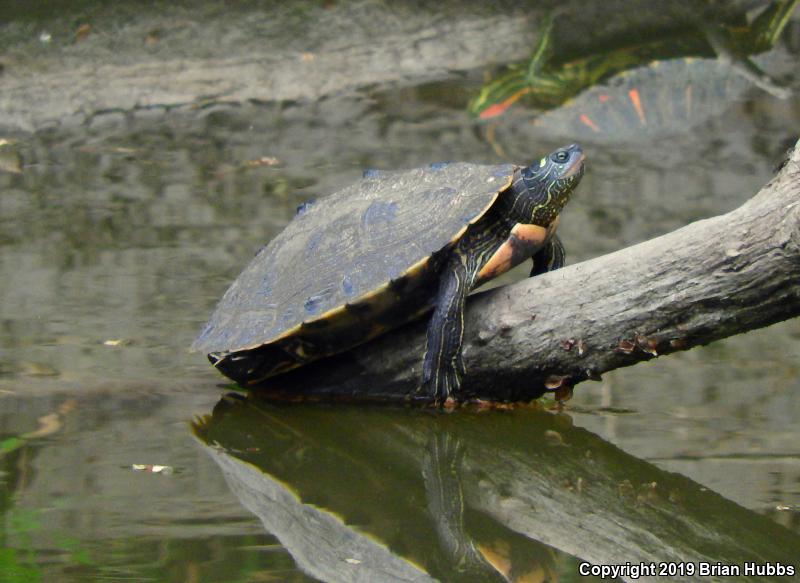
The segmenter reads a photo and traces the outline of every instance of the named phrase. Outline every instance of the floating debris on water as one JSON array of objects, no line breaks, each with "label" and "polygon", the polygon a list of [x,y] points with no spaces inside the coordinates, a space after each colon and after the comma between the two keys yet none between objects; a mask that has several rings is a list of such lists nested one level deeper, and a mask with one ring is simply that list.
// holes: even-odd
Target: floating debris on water
[{"label": "floating debris on water", "polygon": [[91,32],[91,24],[85,23],[79,26],[76,31],[75,36],[76,41],[80,42],[85,40]]},{"label": "floating debris on water", "polygon": [[279,159],[275,157],[266,156],[258,158],[249,160],[244,162],[243,166],[248,167],[270,167],[275,166],[280,164]]},{"label": "floating debris on water", "polygon": [[551,446],[561,446],[565,445],[564,440],[562,436],[559,432],[552,430],[546,430],[544,433],[544,437],[547,444]]},{"label": "floating debris on water", "polygon": [[144,464],[132,464],[130,468],[134,471],[141,471],[151,473],[155,473],[167,475],[174,473],[174,467],[166,465]]}]

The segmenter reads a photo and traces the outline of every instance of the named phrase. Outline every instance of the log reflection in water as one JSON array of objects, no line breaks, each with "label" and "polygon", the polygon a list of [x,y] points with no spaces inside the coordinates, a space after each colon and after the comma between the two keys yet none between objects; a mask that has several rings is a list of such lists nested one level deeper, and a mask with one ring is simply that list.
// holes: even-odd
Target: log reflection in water
[{"label": "log reflection in water", "polygon": [[287,547],[304,570],[327,581],[393,577],[398,580],[498,581],[532,577],[555,578],[567,567],[558,551],[597,564],[680,561],[738,564],[748,561],[790,564],[800,551],[800,537],[781,526],[729,501],[682,476],[668,473],[629,455],[585,430],[571,426],[569,417],[531,410],[480,413],[463,410],[455,414],[431,414],[409,409],[281,405],[226,396],[211,415],[195,423],[195,432],[224,472],[233,491]]}]

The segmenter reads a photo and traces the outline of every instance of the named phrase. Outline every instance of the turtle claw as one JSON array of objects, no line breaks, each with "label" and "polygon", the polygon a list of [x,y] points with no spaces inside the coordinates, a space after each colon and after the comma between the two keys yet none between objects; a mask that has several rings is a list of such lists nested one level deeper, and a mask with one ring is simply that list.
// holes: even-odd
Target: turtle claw
[{"label": "turtle claw", "polygon": [[435,371],[431,371],[431,374],[423,374],[422,386],[419,392],[432,398],[433,404],[437,407],[455,403],[457,400],[456,396],[459,390],[463,368],[463,362],[459,367],[458,365],[445,367],[441,370]]}]

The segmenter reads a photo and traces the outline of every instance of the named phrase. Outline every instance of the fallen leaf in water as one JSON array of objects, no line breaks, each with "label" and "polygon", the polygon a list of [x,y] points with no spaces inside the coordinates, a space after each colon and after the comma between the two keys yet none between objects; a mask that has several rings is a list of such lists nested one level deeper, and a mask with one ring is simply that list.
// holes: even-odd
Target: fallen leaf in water
[{"label": "fallen leaf in water", "polygon": [[115,347],[127,345],[131,342],[126,339],[108,339],[103,342],[103,345],[111,347]]},{"label": "fallen leaf in water", "polygon": [[354,558],[346,558],[345,560],[347,563],[356,565],[362,563],[362,561]]},{"label": "fallen leaf in water", "polygon": [[564,441],[562,436],[559,432],[552,430],[546,430],[544,433],[545,440],[549,446],[559,446],[564,445]]},{"label": "fallen leaf in water", "polygon": [[144,42],[145,46],[151,47],[156,45],[161,39],[161,34],[159,30],[151,30],[146,36]]},{"label": "fallen leaf in water", "polygon": [[131,468],[135,471],[144,471],[150,473],[158,473],[166,475],[172,474],[174,471],[173,467],[164,465],[146,464],[132,464]]},{"label": "fallen leaf in water", "polygon": [[57,413],[51,413],[38,418],[39,428],[31,432],[23,434],[21,437],[25,439],[32,439],[44,437],[52,434],[58,431],[62,426],[60,418]]},{"label": "fallen leaf in water", "polygon": [[60,415],[64,415],[70,412],[76,408],[78,402],[77,399],[71,398],[64,401],[58,408],[58,412]]},{"label": "fallen leaf in water", "polygon": [[303,52],[305,53],[301,53],[300,58],[302,62],[310,62],[314,61],[316,57],[315,54],[308,52]]},{"label": "fallen leaf in water", "polygon": [[244,162],[244,166],[249,167],[256,167],[267,166],[269,167],[278,165],[280,162],[277,158],[273,157],[263,157],[254,159]]},{"label": "fallen leaf in water", "polygon": [[85,40],[88,36],[91,30],[91,25],[87,23],[83,23],[85,24],[80,25],[76,31],[75,35],[76,41],[80,42],[81,41]]}]

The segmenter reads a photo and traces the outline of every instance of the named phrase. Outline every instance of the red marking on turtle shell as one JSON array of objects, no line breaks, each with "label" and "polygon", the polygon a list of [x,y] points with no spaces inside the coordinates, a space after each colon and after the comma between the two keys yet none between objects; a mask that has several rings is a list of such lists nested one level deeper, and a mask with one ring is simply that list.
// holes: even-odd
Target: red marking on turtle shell
[{"label": "red marking on turtle shell", "polygon": [[581,114],[579,118],[582,123],[587,126],[591,129],[596,132],[600,132],[601,131],[599,127],[585,114]]},{"label": "red marking on turtle shell", "polygon": [[634,88],[629,91],[628,94],[632,104],[636,111],[642,125],[646,125],[646,118],[638,90]]}]

